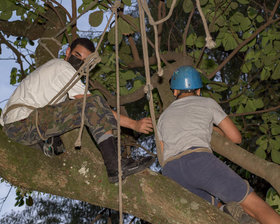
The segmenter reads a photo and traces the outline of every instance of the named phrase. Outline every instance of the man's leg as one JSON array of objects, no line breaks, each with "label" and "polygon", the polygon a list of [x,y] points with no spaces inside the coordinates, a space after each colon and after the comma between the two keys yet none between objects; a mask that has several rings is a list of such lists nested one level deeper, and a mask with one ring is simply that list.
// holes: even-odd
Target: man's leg
[{"label": "man's leg", "polygon": [[252,192],[245,198],[243,202],[241,202],[241,205],[246,212],[263,224],[279,224],[280,222],[280,216],[264,201],[254,192]]}]

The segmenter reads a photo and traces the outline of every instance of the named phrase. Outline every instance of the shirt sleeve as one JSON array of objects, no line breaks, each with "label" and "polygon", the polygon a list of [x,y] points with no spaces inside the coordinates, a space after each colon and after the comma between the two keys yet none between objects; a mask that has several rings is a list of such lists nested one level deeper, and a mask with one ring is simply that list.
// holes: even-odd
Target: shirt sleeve
[{"label": "shirt sleeve", "polygon": [[161,124],[160,126],[161,123],[159,118],[157,126],[157,132],[159,140],[162,141],[162,136],[160,130]]},{"label": "shirt sleeve", "polygon": [[218,125],[221,121],[225,119],[227,115],[223,110],[221,106],[214,100],[210,98],[209,98],[211,102],[209,102],[213,105],[210,108],[212,109],[213,117],[213,123],[216,125]]}]

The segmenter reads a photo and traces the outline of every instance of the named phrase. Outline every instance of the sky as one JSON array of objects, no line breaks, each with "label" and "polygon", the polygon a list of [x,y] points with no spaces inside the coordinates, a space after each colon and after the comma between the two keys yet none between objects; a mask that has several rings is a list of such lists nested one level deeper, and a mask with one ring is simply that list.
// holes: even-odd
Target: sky
[{"label": "sky", "polygon": [[[17,86],[18,85],[10,86],[10,73],[12,68],[16,66],[15,61],[15,57],[11,51],[6,46],[6,45],[1,44],[2,52],[0,55],[0,68],[1,72],[0,79],[0,108],[4,109],[4,107],[7,102],[7,100],[11,95]],[[0,212],[0,218],[11,212],[12,210],[19,211],[24,209],[24,206],[20,207],[13,207],[16,202],[15,198],[16,198],[15,188],[10,189],[10,185],[6,183],[0,183],[0,201],[4,196],[5,198],[10,190],[9,195],[3,206]],[[77,22],[79,29],[85,31],[89,29],[88,25],[88,18],[89,14],[87,13],[80,18]],[[58,2],[65,6],[68,10],[72,8],[71,7],[71,1],[67,0],[58,0]],[[77,0],[77,6],[81,5],[82,0]],[[1,203],[0,208],[1,209]]]}]

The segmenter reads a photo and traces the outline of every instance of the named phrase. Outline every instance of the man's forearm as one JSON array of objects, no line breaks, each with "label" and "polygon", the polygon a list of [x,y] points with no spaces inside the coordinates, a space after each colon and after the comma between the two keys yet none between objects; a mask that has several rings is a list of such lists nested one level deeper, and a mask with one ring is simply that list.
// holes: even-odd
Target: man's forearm
[{"label": "man's forearm", "polygon": [[[120,126],[131,129],[135,130],[136,124],[137,121],[134,120],[126,116],[120,114]],[[112,110],[114,116],[117,121],[117,114],[116,112]]]}]

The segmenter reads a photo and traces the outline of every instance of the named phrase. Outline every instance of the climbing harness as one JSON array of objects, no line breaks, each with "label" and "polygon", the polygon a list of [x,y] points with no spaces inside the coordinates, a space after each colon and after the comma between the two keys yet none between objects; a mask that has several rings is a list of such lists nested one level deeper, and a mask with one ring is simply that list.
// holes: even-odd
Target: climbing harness
[{"label": "climbing harness", "polygon": [[[43,146],[43,151],[46,156],[50,157],[54,156],[54,146],[53,148],[54,138],[52,137],[49,138],[49,139],[45,140]],[[47,141],[50,139],[50,143]]]}]

